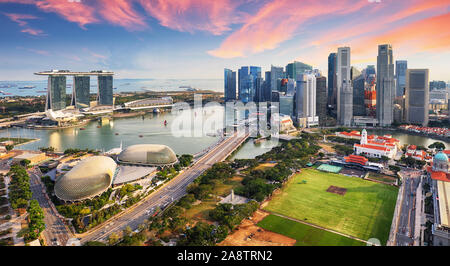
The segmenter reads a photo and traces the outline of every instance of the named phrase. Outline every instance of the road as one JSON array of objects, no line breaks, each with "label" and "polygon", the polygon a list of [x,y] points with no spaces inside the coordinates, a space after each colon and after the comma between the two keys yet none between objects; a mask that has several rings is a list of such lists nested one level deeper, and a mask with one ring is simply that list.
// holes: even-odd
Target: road
[{"label": "road", "polygon": [[393,245],[400,246],[410,246],[414,244],[414,239],[419,236],[415,236],[416,232],[415,228],[416,222],[416,195],[417,189],[420,183],[420,174],[414,174],[406,175],[404,177],[402,186],[404,186],[403,197],[401,204],[400,214],[398,218],[398,225],[396,235],[396,243]]},{"label": "road", "polygon": [[46,228],[43,233],[44,238],[47,246],[58,246],[60,245],[65,246],[67,242],[72,236],[68,228],[58,216],[50,204],[51,204],[45,191],[45,188],[42,182],[41,182],[39,173],[34,171],[29,171],[30,179],[30,188],[33,194],[32,198],[38,201],[40,206],[44,212],[44,221],[46,225]]},{"label": "road", "polygon": [[112,218],[98,227],[86,233],[77,236],[80,240],[81,244],[91,241],[107,241],[110,234],[114,232],[119,234],[129,225],[132,230],[136,230],[140,224],[143,224],[158,207],[162,209],[172,202],[177,200],[186,194],[186,187],[206,170],[216,163],[222,161],[244,141],[248,138],[248,134],[242,133],[235,133],[204,155],[189,168],[170,181],[164,186],[151,194],[140,202]]}]

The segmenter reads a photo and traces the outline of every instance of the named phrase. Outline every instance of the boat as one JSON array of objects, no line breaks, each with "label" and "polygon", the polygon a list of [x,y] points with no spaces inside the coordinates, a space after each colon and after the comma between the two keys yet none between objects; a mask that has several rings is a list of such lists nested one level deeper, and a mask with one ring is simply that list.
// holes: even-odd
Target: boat
[{"label": "boat", "polygon": [[85,130],[87,128],[80,128],[80,130]]},{"label": "boat", "polygon": [[144,135],[139,135],[140,138],[144,137],[142,136]]},{"label": "boat", "polygon": [[28,86],[20,87],[18,88],[20,89],[32,89],[37,87],[32,85],[26,85]]},{"label": "boat", "polygon": [[119,135],[119,133],[115,133],[115,135]]}]

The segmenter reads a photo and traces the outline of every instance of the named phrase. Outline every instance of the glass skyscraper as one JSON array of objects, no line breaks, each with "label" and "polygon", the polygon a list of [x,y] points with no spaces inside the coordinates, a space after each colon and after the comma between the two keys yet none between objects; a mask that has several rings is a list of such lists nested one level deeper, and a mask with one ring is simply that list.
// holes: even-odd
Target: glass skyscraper
[{"label": "glass skyscraper", "polygon": [[330,53],[328,59],[328,104],[335,106],[336,104],[336,62],[337,64],[336,59],[337,54],[335,53]]},{"label": "glass skyscraper", "polygon": [[88,76],[74,76],[74,83],[73,88],[72,103],[77,109],[86,108],[90,107],[90,77]]},{"label": "glass skyscraper", "polygon": [[310,71],[312,70],[312,66],[309,65],[298,61],[293,61],[295,62],[291,63],[286,66],[286,78],[291,78],[297,81],[297,77],[301,74],[303,74],[307,71],[309,70]]},{"label": "glass skyscraper", "polygon": [[65,109],[66,105],[66,77],[64,76],[54,76],[50,75],[48,78],[48,84],[46,104],[46,110],[51,109],[54,111]]},{"label": "glass skyscraper", "polygon": [[113,79],[112,75],[99,75],[98,78],[98,97],[97,95],[98,101],[98,105],[113,105]]},{"label": "glass skyscraper", "polygon": [[224,69],[224,89],[225,99],[226,103],[228,101],[236,100],[236,72],[229,69]]},{"label": "glass skyscraper", "polygon": [[406,75],[407,65],[407,61],[403,60],[397,60],[396,63],[395,73],[396,83],[396,97],[403,96],[406,84]]},{"label": "glass skyscraper", "polygon": [[377,118],[380,126],[390,126],[393,121],[393,100],[395,96],[394,74],[393,51],[392,46],[388,44],[378,46],[377,67],[377,71],[376,94],[377,98],[376,103],[376,108]]},{"label": "glass skyscraper", "polygon": [[246,103],[255,100],[256,92],[256,80],[257,78],[261,78],[261,67],[251,66],[250,67],[244,66],[246,67],[241,67],[238,72],[238,84],[239,98],[242,102]]}]

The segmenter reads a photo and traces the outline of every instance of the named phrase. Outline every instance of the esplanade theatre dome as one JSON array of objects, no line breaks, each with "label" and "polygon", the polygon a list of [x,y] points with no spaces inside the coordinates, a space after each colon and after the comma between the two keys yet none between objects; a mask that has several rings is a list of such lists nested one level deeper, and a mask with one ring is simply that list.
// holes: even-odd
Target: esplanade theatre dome
[{"label": "esplanade theatre dome", "polygon": [[116,169],[117,165],[112,158],[104,156],[94,156],[82,160],[63,176],[56,180],[55,187],[55,195],[60,199],[66,201],[79,201],[92,198],[106,191],[111,185]]},{"label": "esplanade theatre dome", "polygon": [[140,144],[138,145],[133,145],[128,147],[119,154],[118,159],[118,163],[154,166],[160,166],[171,165],[176,164],[178,160],[173,150],[169,147],[165,145],[149,144]]}]

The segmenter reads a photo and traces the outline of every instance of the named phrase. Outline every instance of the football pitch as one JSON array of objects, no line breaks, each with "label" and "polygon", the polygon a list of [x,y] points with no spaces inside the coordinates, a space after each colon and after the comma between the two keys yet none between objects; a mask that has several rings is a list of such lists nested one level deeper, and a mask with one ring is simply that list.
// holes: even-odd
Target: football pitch
[{"label": "football pitch", "polygon": [[303,169],[301,173],[291,178],[279,194],[274,196],[264,209],[268,211],[277,213],[349,235],[365,240],[376,238],[380,240],[382,244],[386,244],[389,234],[398,192],[398,188],[361,179],[332,173],[326,173],[313,169]]},{"label": "football pitch", "polygon": [[284,218],[274,215],[269,215],[257,224],[264,229],[298,240],[295,244],[297,246],[362,246],[366,245],[365,243],[330,232]]}]

